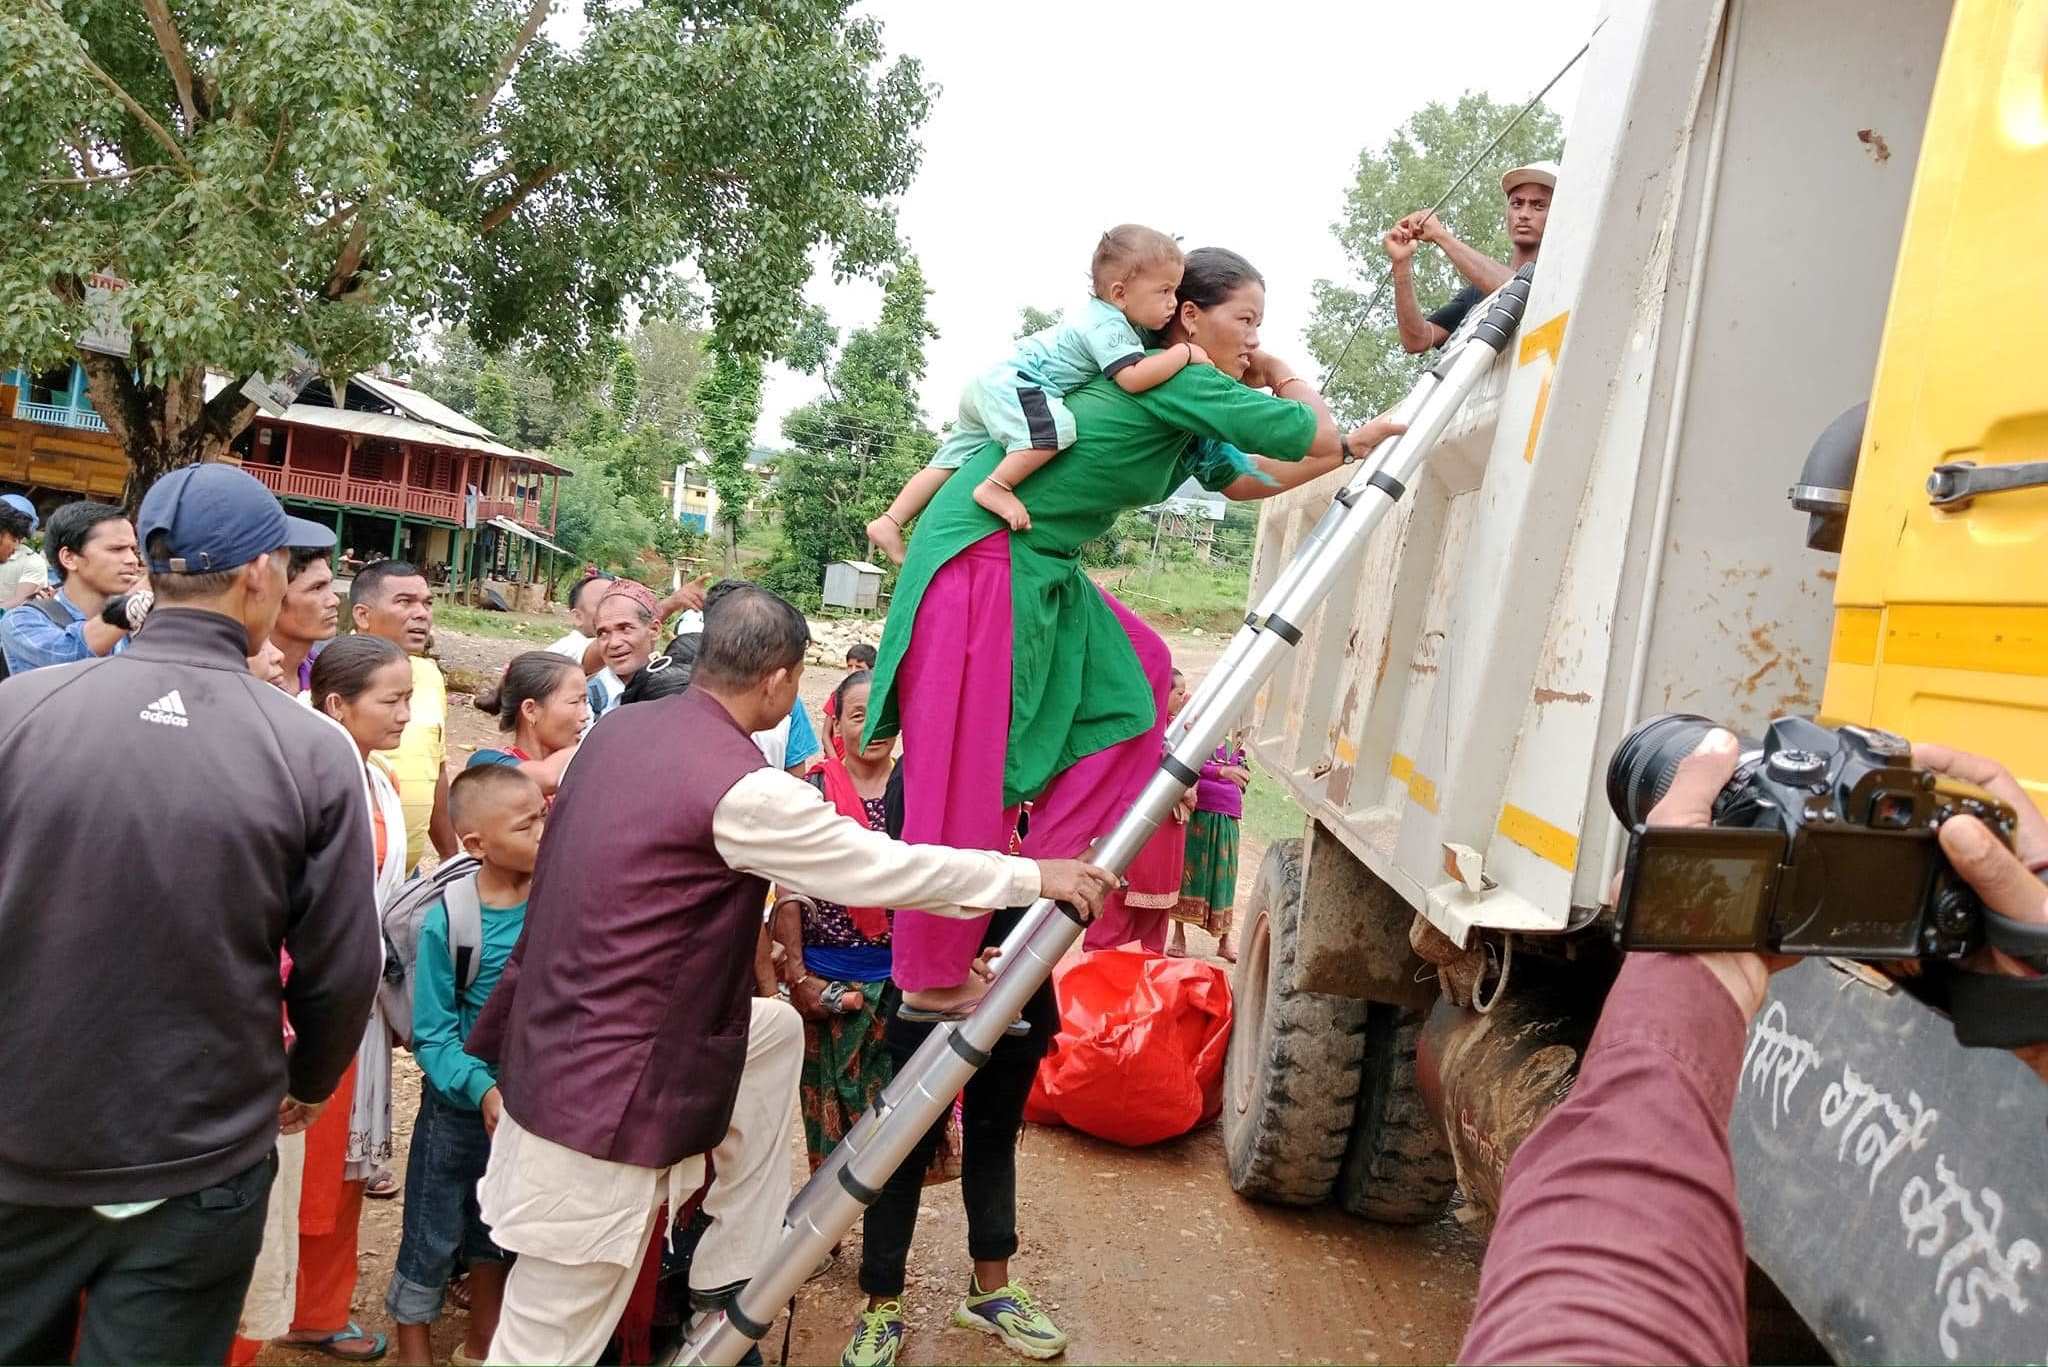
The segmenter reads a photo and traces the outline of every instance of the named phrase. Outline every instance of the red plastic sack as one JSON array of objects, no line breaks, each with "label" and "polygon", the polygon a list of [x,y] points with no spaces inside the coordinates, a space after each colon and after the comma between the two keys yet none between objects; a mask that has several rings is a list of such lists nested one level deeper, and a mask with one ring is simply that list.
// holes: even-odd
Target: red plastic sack
[{"label": "red plastic sack", "polygon": [[1035,1124],[1061,1124],[1118,1144],[1137,1146],[1160,1142],[1188,1132],[1220,1114],[1224,1060],[1232,1018],[1228,978],[1220,966],[1191,958],[1170,958],[1132,949],[1091,951],[1062,961],[1053,972],[1062,1026],[1034,1081],[1024,1115]]}]

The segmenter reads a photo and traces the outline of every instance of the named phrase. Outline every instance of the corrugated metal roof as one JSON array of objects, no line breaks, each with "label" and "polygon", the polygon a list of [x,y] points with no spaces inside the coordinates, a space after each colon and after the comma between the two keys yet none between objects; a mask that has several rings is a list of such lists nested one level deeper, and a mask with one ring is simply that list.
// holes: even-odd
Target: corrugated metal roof
[{"label": "corrugated metal roof", "polygon": [[520,525],[502,517],[489,518],[489,524],[534,542],[551,551],[566,555],[570,553],[549,540]]},{"label": "corrugated metal roof", "polygon": [[281,420],[288,423],[383,437],[388,439],[470,450],[509,459],[528,459],[524,453],[491,440],[472,437],[427,424],[405,416],[336,408],[323,405],[293,404]]},{"label": "corrugated metal roof", "polygon": [[395,414],[382,414],[317,405],[293,404],[280,422],[376,436],[388,439],[473,451],[513,461],[527,468],[546,473],[574,474],[545,459],[489,440],[472,437]]},{"label": "corrugated metal roof", "polygon": [[481,439],[496,442],[495,435],[472,420],[416,389],[387,378],[358,374],[351,379],[373,394],[422,422]]}]

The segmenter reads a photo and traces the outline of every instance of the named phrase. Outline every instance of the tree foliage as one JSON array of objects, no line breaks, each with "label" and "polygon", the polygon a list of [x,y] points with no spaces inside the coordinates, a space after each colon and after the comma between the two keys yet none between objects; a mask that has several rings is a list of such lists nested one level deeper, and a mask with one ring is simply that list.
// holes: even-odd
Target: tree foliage
[{"label": "tree foliage", "polygon": [[553,450],[550,457],[574,472],[563,483],[554,539],[577,558],[613,570],[637,568],[643,551],[655,546],[660,533],[658,521],[621,488],[607,466],[605,450],[570,445]]},{"label": "tree foliage", "polygon": [[[1401,349],[1382,238],[1400,217],[1433,204],[1518,111],[1519,106],[1498,104],[1478,92],[1468,92],[1451,105],[1432,101],[1407,119],[1380,147],[1362,150],[1342,218],[1332,227],[1352,267],[1345,281],[1318,280],[1308,338],[1311,351],[1325,370],[1336,362],[1350,338],[1349,352],[1325,394],[1341,413],[1356,418],[1383,410],[1413,385],[1417,361]],[[1509,168],[1561,155],[1563,143],[1560,121],[1548,107],[1538,104],[1438,211],[1444,223],[1463,241],[1504,262],[1510,257],[1499,178]],[[1415,254],[1414,278],[1418,299],[1426,312],[1446,302],[1464,282],[1441,252],[1426,243]]]},{"label": "tree foliage", "polygon": [[502,439],[508,439],[514,434],[518,413],[517,405],[511,385],[504,372],[496,363],[490,363],[477,377],[473,393],[473,416],[478,423]]},{"label": "tree foliage", "polygon": [[880,315],[874,326],[854,331],[825,370],[829,394],[788,414],[782,432],[793,449],[780,463],[774,497],[782,517],[783,547],[762,575],[765,582],[787,593],[809,597],[818,593],[824,565],[835,560],[860,557],[866,552],[865,524],[885,508],[905,480],[931,458],[938,445],[916,404],[917,385],[926,372],[925,345],[938,335],[927,313],[928,288],[918,262],[907,258],[886,278]]},{"label": "tree foliage", "polygon": [[1013,334],[1014,339],[1019,340],[1056,325],[1061,319],[1063,311],[1058,309],[1046,310],[1025,304],[1020,310],[1018,326]]},{"label": "tree foliage", "polygon": [[709,364],[705,332],[693,322],[661,318],[644,318],[626,340],[639,368],[640,390],[637,420],[655,427],[672,439],[685,441],[697,438],[696,392]]},{"label": "tree foliage", "polygon": [[[86,355],[93,402],[134,463],[131,499],[167,468],[219,454],[252,416],[239,377],[283,372],[295,347],[337,377],[393,358],[424,318],[463,324],[489,353],[524,346],[559,377],[620,328],[632,304],[673,312],[691,270],[709,286],[715,323],[742,351],[771,349],[785,336],[821,245],[841,272],[871,272],[897,251],[890,201],[908,186],[919,156],[913,135],[933,96],[913,59],[885,62],[878,23],[852,14],[849,0],[20,0],[0,6],[0,332],[0,354],[40,367],[66,358],[87,321],[85,280],[100,271],[128,282],[115,297],[131,358]],[[581,4],[580,38],[571,45],[544,23],[556,9]],[[203,392],[209,367],[237,378],[212,401]]]},{"label": "tree foliage", "polygon": [[710,364],[698,390],[697,410],[701,443],[709,461],[709,482],[718,500],[718,519],[724,531],[723,561],[728,571],[736,564],[738,533],[746,517],[755,486],[747,467],[761,406],[763,369],[759,354],[737,351],[728,338],[714,332],[709,344]]}]

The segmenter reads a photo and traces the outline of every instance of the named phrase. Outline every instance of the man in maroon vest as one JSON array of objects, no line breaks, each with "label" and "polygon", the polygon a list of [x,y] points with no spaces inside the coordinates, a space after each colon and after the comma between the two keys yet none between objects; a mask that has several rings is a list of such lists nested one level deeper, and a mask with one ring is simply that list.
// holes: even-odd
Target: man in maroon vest
[{"label": "man in maroon vest", "polygon": [[691,689],[673,697],[617,709],[593,728],[559,789],[534,877],[525,931],[467,1045],[498,1066],[504,1109],[478,1199],[497,1244],[517,1253],[489,1360],[495,1363],[594,1363],[624,1308],[664,1199],[673,1210],[702,1184],[708,1153],[717,1177],[704,1209],[714,1219],[691,1264],[692,1290],[718,1296],[750,1277],[778,1237],[790,1193],[788,1160],[802,1051],[800,1018],[785,1002],[754,997],[753,965],[769,881],[846,904],[906,907],[970,916],[1052,895],[1093,914],[1115,880],[1094,865],[900,844],[835,812],[812,786],[768,765],[750,737],[791,713],[809,639],[805,619],[783,599],[747,583],[725,583],[710,595]]}]

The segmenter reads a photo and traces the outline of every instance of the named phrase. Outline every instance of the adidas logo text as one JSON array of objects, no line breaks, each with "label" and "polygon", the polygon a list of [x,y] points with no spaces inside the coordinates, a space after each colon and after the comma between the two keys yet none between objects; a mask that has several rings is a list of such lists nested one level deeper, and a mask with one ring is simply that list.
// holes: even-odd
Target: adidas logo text
[{"label": "adidas logo text", "polygon": [[138,714],[141,720],[155,724],[183,728],[189,726],[189,719],[185,707],[178,691],[174,689],[141,710]]}]

